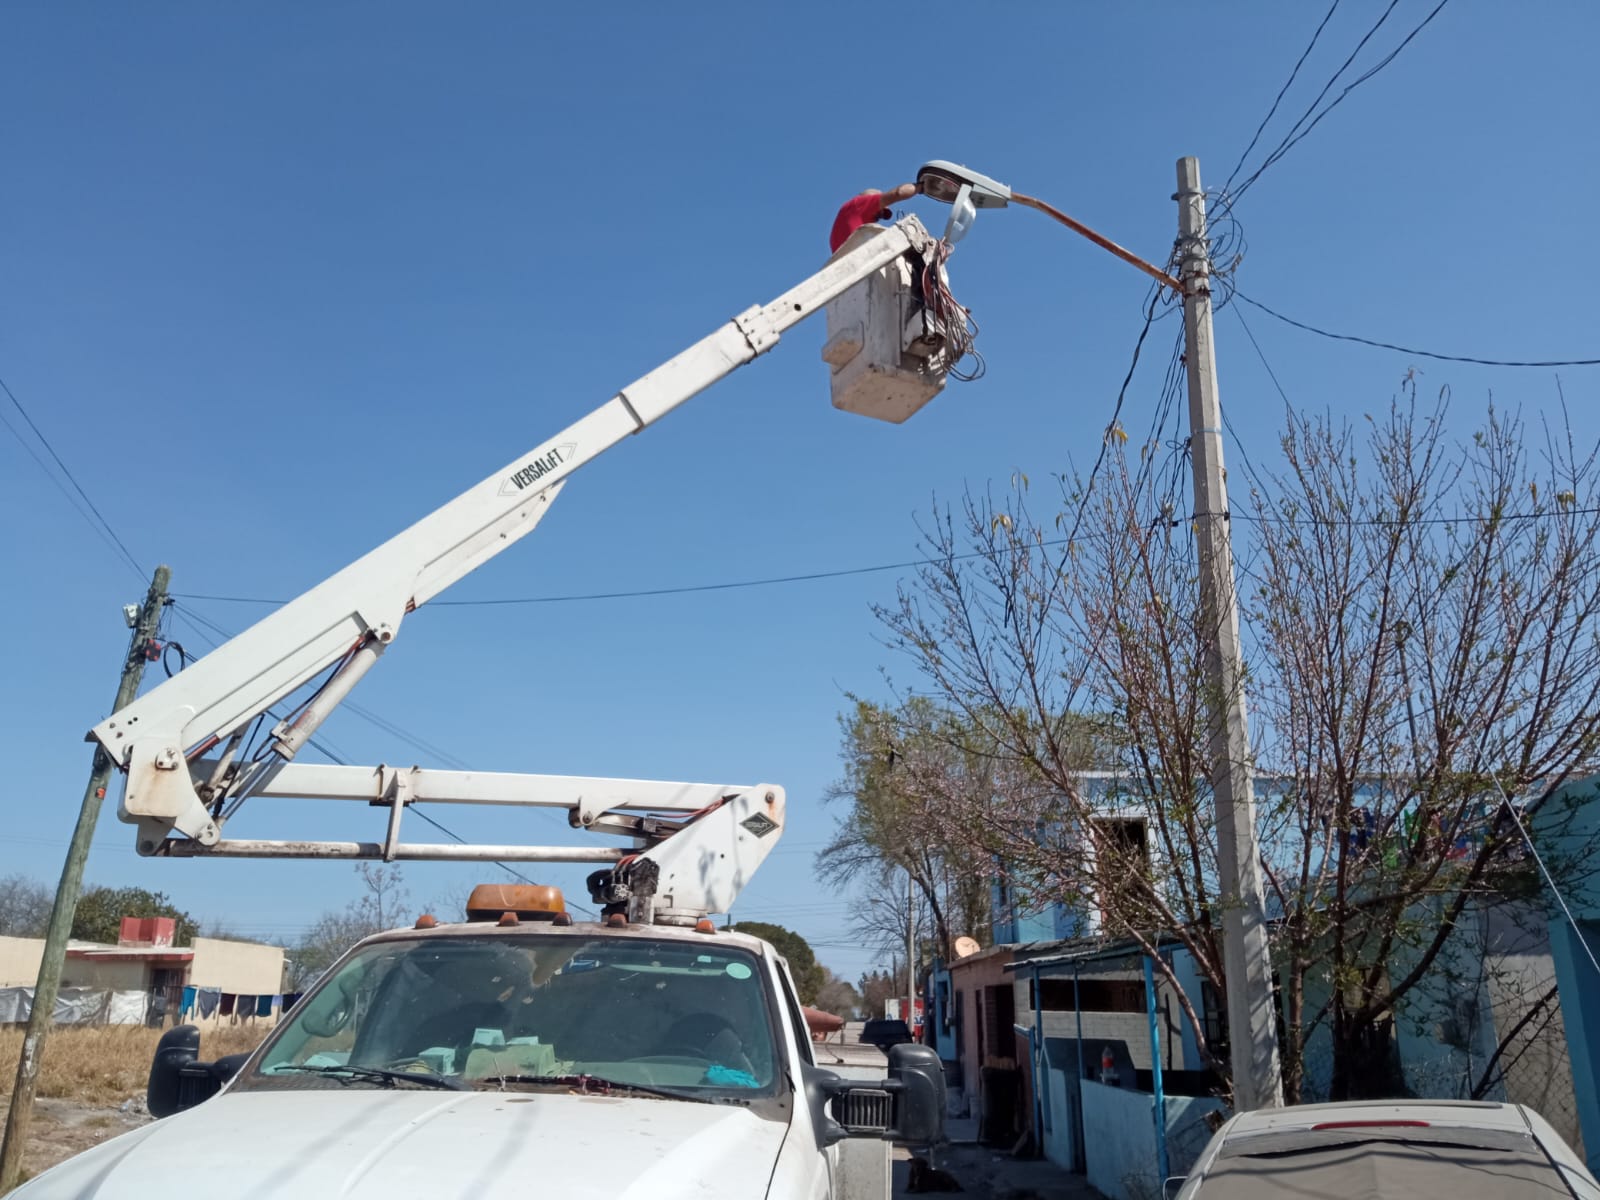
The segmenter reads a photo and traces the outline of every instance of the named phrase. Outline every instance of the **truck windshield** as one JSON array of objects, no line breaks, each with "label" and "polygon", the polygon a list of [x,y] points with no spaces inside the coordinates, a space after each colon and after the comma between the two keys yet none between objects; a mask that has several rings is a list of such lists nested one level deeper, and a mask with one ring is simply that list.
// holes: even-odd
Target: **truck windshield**
[{"label": "truck windshield", "polygon": [[673,940],[496,934],[388,940],[363,947],[308,994],[269,1040],[257,1065],[237,1087],[415,1086],[421,1073],[460,1086],[495,1087],[599,1081],[697,1096],[770,1094],[776,1079],[774,1025],[758,958],[739,948]]}]

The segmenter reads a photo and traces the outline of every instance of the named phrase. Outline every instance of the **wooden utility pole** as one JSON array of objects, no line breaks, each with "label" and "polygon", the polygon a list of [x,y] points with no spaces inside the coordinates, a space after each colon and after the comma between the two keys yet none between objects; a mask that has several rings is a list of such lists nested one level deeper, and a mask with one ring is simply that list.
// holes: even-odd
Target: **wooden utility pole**
[{"label": "wooden utility pole", "polygon": [[1242,675],[1242,660],[1221,431],[1221,413],[1214,352],[1206,208],[1197,159],[1187,156],[1177,162],[1180,274],[1183,287],[1187,373],[1203,628],[1208,637],[1205,668],[1210,700],[1212,781],[1215,810],[1226,997],[1235,1107],[1238,1112],[1283,1104],[1271,967],[1256,828],[1251,756]]},{"label": "wooden utility pole", "polygon": [[[21,1050],[0,1152],[0,1195],[20,1183],[23,1149],[31,1119],[45,1041],[52,1023],[69,937],[81,891],[85,863],[114,763],[102,746],[95,747],[92,770],[53,903],[29,1019]],[[155,642],[171,576],[168,566],[157,566],[143,605],[138,610],[113,710],[124,708],[136,696],[146,662],[146,651]]]}]

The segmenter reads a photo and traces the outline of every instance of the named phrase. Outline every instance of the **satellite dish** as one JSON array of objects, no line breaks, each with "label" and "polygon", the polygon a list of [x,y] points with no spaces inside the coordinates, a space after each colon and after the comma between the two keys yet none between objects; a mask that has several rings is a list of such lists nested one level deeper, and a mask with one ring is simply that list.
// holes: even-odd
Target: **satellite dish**
[{"label": "satellite dish", "polygon": [[975,939],[967,936],[962,936],[955,939],[954,949],[958,959],[964,958],[979,952],[981,947]]}]

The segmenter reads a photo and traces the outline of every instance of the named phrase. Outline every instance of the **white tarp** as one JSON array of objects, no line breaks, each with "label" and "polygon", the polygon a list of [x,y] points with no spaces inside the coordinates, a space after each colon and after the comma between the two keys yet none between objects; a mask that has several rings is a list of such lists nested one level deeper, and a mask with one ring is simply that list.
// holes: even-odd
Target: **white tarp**
[{"label": "white tarp", "polygon": [[[58,994],[55,1006],[54,1021],[58,1024],[84,1024],[105,1022],[111,1006],[112,993],[107,990],[80,988],[62,988]],[[0,1024],[27,1022],[30,1016],[35,988],[19,987],[0,988]]]},{"label": "white tarp", "polygon": [[109,1002],[106,1019],[108,1024],[139,1025],[144,1023],[150,995],[142,990],[129,991],[114,991],[109,994]]}]

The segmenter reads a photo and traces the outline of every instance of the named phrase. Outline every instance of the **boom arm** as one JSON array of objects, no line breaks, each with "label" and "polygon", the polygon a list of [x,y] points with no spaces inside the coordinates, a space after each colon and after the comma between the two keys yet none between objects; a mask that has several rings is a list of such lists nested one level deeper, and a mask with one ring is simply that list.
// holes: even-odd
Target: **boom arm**
[{"label": "boom arm", "polygon": [[[784,331],[907,253],[926,254],[936,242],[913,216],[876,236],[852,244],[811,277],[765,305],[753,307],[630,385],[581,420],[534,448],[99,724],[89,732],[128,773],[120,816],[139,825],[140,853],[169,853],[183,842],[167,840],[173,831],[191,840],[181,854],[218,848],[224,818],[246,797],[294,787],[308,769],[290,763],[297,751],[395,639],[406,615],[534,529],[572,472],[775,345]],[[249,723],[329,668],[333,671],[311,700],[274,728],[271,755],[246,764],[233,761]],[[280,843],[305,848],[329,843]]]}]

